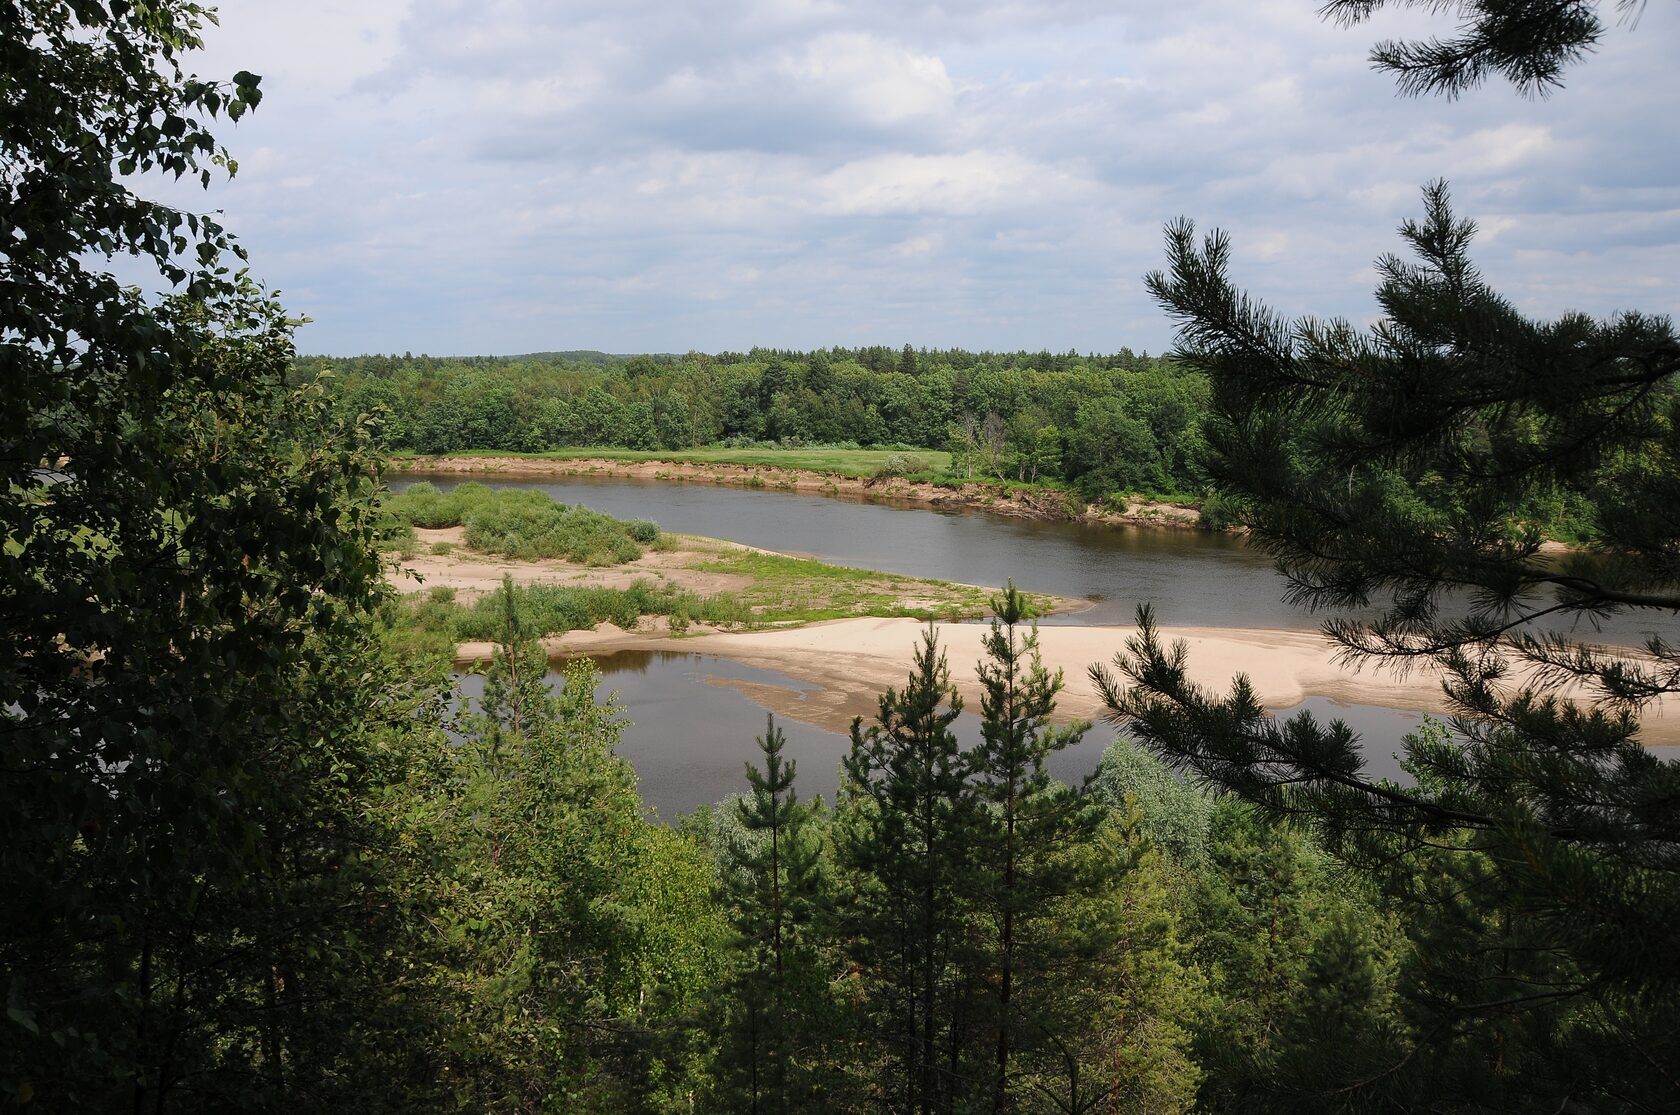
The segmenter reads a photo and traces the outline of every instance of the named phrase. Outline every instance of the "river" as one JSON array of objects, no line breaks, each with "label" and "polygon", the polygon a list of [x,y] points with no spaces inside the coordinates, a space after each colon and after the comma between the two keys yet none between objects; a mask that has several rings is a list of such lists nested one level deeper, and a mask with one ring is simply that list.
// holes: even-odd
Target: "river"
[{"label": "river", "polygon": [[[1153,602],[1158,619],[1166,625],[1310,629],[1316,621],[1281,602],[1282,583],[1269,560],[1234,537],[1191,530],[1093,526],[1020,519],[974,512],[946,512],[777,491],[649,481],[571,477],[552,481],[484,480],[489,486],[535,488],[565,503],[579,503],[620,518],[649,518],[669,531],[721,538],[767,549],[809,555],[831,563],[987,586],[1001,586],[1012,578],[1023,589],[1097,601],[1094,608],[1048,622],[1131,624],[1138,602]],[[427,478],[444,490],[463,480],[459,476]],[[398,489],[417,478],[396,480]]]},{"label": "river", "polygon": [[[620,517],[653,519],[669,531],[711,536],[852,566],[983,585],[1001,585],[1012,577],[1023,589],[1094,600],[1092,608],[1051,618],[1047,623],[1130,624],[1138,602],[1151,602],[1163,626],[1313,629],[1317,618],[1282,603],[1283,582],[1268,559],[1233,537],[1185,530],[1093,526],[1025,520],[974,512],[944,512],[765,489],[751,490],[696,484],[582,477],[537,481],[497,478],[482,481],[494,487],[528,487]],[[629,722],[620,751],[637,767],[644,798],[666,819],[744,788],[742,764],[758,757],[753,737],[763,733],[765,710],[744,692],[765,684],[800,693],[807,683],[726,659],[674,650],[669,652],[623,652],[597,657],[603,676],[600,694],[617,693]],[[1300,705],[1322,719],[1341,718],[1364,737],[1370,771],[1377,776],[1402,777],[1392,754],[1419,716],[1374,706],[1337,704],[1320,697]],[[801,793],[832,796],[845,736],[782,714],[788,754],[798,761]],[[1094,770],[1114,731],[1099,723],[1080,745],[1059,756],[1052,773],[1073,781]],[[967,745],[978,740],[977,718],[965,712],[956,729]],[[1625,623],[1612,630],[1624,640],[1635,641],[1640,631]],[[428,478],[444,489],[468,479],[453,475]],[[421,477],[401,477],[392,484],[399,489]]]}]

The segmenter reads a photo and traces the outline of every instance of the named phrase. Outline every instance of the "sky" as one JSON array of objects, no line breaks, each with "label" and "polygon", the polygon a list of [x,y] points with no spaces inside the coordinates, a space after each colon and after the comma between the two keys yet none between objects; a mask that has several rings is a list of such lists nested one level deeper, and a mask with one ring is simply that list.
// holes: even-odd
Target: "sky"
[{"label": "sky", "polygon": [[1420,187],[1440,176],[1481,231],[1473,254],[1493,285],[1529,314],[1680,311],[1680,68],[1672,65],[1680,3],[1652,0],[1634,27],[1614,21],[1599,48],[1550,99],[1526,99],[1499,81],[1456,101],[1402,98],[1366,58],[1373,41],[1451,25],[1414,11],[1349,29],[1320,20],[1317,0],[1046,0],[1013,2],[878,0],[226,0],[191,68],[207,78],[246,68],[263,76],[260,109],[218,132],[240,162],[237,178],[180,200],[222,212],[251,253],[253,271],[312,321],[297,338],[304,353],[504,354],[581,348],[624,353],[873,344],[1095,352],[1170,348],[1173,328],[1144,290],[1143,275],[1163,264],[1162,225],[1181,215],[1231,234],[1234,280],[1281,313],[1373,321],[1374,259],[1402,248],[1395,226],[1421,212]]}]

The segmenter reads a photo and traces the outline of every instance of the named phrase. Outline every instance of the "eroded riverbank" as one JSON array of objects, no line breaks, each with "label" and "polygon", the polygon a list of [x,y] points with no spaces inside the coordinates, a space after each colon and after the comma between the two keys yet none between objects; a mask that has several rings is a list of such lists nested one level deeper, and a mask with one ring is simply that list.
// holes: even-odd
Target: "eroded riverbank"
[{"label": "eroded riverbank", "polygon": [[974,481],[950,487],[898,477],[862,478],[795,468],[691,461],[628,461],[597,458],[487,457],[434,456],[406,458],[400,462],[400,474],[422,477],[446,476],[480,480],[495,478],[538,480],[565,477],[619,478],[774,490],[856,499],[937,510],[969,510],[1031,520],[1198,530],[1199,512],[1191,506],[1142,500],[1117,513],[1057,489],[1011,487]]}]

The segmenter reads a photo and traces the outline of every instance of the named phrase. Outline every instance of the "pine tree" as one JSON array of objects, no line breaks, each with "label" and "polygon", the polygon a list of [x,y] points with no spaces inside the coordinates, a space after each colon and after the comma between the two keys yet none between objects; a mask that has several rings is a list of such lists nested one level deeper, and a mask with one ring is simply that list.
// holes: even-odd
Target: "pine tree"
[{"label": "pine tree", "polygon": [[488,751],[493,768],[500,752],[513,741],[521,741],[554,715],[555,700],[546,683],[548,660],[546,651],[522,617],[519,607],[518,592],[510,574],[505,574],[497,597],[499,625],[490,666],[486,671],[480,706],[483,719],[480,739]]},{"label": "pine tree", "polygon": [[[1478,1060],[1459,1080],[1501,1078],[1502,1102],[1661,1103],[1680,1076],[1680,964],[1665,937],[1680,914],[1680,768],[1641,745],[1639,716],[1680,691],[1680,650],[1662,628],[1680,607],[1679,341],[1668,319],[1629,311],[1601,322],[1573,313],[1552,322],[1529,321],[1485,283],[1468,255],[1476,226],[1454,216],[1444,182],[1425,189],[1425,217],[1400,228],[1420,262],[1380,259],[1382,320],[1366,334],[1343,321],[1284,320],[1229,284],[1230,241],[1217,232],[1199,243],[1188,221],[1168,229],[1169,273],[1150,276],[1149,288],[1181,325],[1178,358],[1208,375],[1214,390],[1210,470],[1224,497],[1238,503],[1255,540],[1279,560],[1292,600],[1335,613],[1324,631],[1353,661],[1437,672],[1452,705],[1449,729],[1405,741],[1410,787],[1370,778],[1351,730],[1302,716],[1280,724],[1265,713],[1242,678],[1223,699],[1186,681],[1184,649],[1163,646],[1147,613],[1119,666],[1132,688],[1097,670],[1111,708],[1159,755],[1273,810],[1312,817],[1335,852],[1375,873],[1407,907],[1420,947],[1408,979],[1419,1048],[1405,1055],[1410,1082]],[[1590,4],[1488,0],[1460,6],[1469,18],[1460,42],[1379,48],[1379,61],[1413,91],[1461,91],[1495,70],[1542,88],[1600,32]],[[1642,652],[1606,646],[1587,633],[1616,616],[1648,633]],[[1544,552],[1545,529],[1566,525],[1587,544],[1562,558]],[[1562,498],[1581,509],[1579,521],[1559,525],[1544,514]],[[1394,1078],[1362,1075],[1361,1088],[1394,1088]],[[1356,18],[1381,4],[1336,5]],[[1459,1038],[1472,1032],[1490,1036],[1472,1051]]]},{"label": "pine tree", "polygon": [[723,880],[724,896],[735,935],[734,949],[742,967],[729,988],[733,1013],[722,1060],[735,1083],[730,1108],[755,1113],[807,1110],[814,1100],[808,1083],[815,1077],[808,1060],[816,1023],[822,1021],[826,982],[815,947],[813,928],[823,901],[818,846],[806,828],[813,809],[798,800],[794,787],[796,763],[782,759],[785,738],[771,716],[759,742],[764,768],[745,767],[751,793],[735,801],[734,810],[746,837],[729,845]]},{"label": "pine tree", "polygon": [[1039,654],[1036,624],[1020,633],[1027,616],[1026,601],[1012,583],[993,602],[994,615],[983,644],[988,658],[979,665],[983,744],[972,754],[973,782],[979,801],[987,807],[980,835],[976,898],[990,925],[988,978],[994,989],[990,1105],[995,1112],[1013,1108],[1011,1082],[1024,1046],[1042,1044],[1047,1020],[1038,1008],[1058,993],[1058,982],[1077,977],[1076,958],[1097,956],[1106,944],[1099,923],[1090,939],[1043,932],[1042,923],[1059,911],[1058,900],[1074,893],[1101,891],[1103,882],[1088,871],[1092,861],[1081,853],[1102,825],[1103,811],[1084,793],[1053,780],[1045,768],[1046,759],[1083,738],[1088,723],[1059,728],[1048,723],[1064,678],[1046,671]]},{"label": "pine tree", "polygon": [[951,684],[948,663],[930,623],[903,691],[889,690],[880,698],[877,723],[865,729],[860,718],[853,723],[837,837],[837,857],[853,882],[850,908],[842,913],[840,933],[865,995],[866,1025],[876,1046],[875,1089],[879,1102],[901,1111],[952,1111],[979,1091],[978,1049],[973,1044],[974,957],[970,924],[976,799],[967,782],[968,766],[950,726],[960,713],[961,699]]},{"label": "pine tree", "polygon": [[[1366,335],[1343,321],[1284,320],[1229,285],[1230,242],[1218,233],[1198,244],[1188,221],[1168,229],[1169,273],[1150,276],[1150,289],[1180,324],[1179,359],[1208,375],[1214,390],[1210,473],[1287,575],[1292,599],[1341,614],[1324,630],[1355,661],[1437,670],[1455,713],[1444,730],[1424,730],[1405,741],[1409,787],[1368,777],[1351,730],[1302,716],[1281,724],[1267,716],[1242,678],[1224,700],[1186,682],[1183,648],[1163,648],[1148,614],[1119,664],[1132,690],[1097,670],[1111,707],[1166,759],[1276,811],[1312,818],[1335,852],[1372,873],[1402,905],[1416,946],[1403,979],[1413,1044],[1382,1072],[1359,1065],[1320,1065],[1323,1078],[1353,1077],[1337,1099],[1377,1102],[1659,1110],[1671,1101],[1680,1073],[1680,965],[1665,940],[1680,911],[1680,767],[1640,746],[1639,714],[1680,690],[1680,653],[1660,623],[1680,609],[1679,341],[1668,319],[1629,311],[1601,322],[1573,313],[1549,323],[1527,320],[1483,281],[1468,255],[1476,227],[1453,216],[1444,182],[1426,188],[1425,218],[1400,227],[1421,263],[1380,259],[1382,320]],[[1549,92],[1605,31],[1593,0],[1335,0],[1325,13],[1352,24],[1387,6],[1449,9],[1460,18],[1456,38],[1379,44],[1371,57],[1407,93],[1458,94],[1499,73],[1527,92]],[[1643,655],[1601,645],[1586,632],[1619,614],[1649,632]],[[1559,559],[1542,552],[1543,531],[1561,525],[1587,541],[1582,550]],[[1578,508],[1578,521],[1559,525],[1547,512],[1561,503]]]},{"label": "pine tree", "polygon": [[[1599,0],[1330,0],[1321,11],[1344,26],[1363,22],[1385,7],[1422,7],[1434,12],[1453,11],[1460,21],[1455,38],[1378,43],[1370,55],[1375,68],[1394,74],[1402,94],[1416,95],[1438,93],[1453,98],[1482,84],[1490,74],[1499,73],[1526,94],[1545,94],[1561,86],[1563,70],[1585,57],[1603,35],[1604,24],[1598,13]],[[1638,10],[1645,0],[1615,0],[1615,6],[1625,13]]]}]

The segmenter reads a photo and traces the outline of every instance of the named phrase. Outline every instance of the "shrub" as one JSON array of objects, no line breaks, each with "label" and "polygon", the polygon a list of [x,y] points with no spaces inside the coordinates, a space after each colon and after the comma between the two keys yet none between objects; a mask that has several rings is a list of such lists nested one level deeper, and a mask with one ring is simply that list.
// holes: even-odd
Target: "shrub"
[{"label": "shrub", "polygon": [[426,482],[417,483],[387,502],[387,512],[412,535],[409,524],[431,528],[462,526],[468,547],[522,561],[555,558],[596,566],[620,564],[642,556],[636,530],[658,537],[657,524],[648,523],[639,528],[590,509],[557,502],[543,492],[526,489],[492,489],[478,483],[465,483],[446,493]]},{"label": "shrub", "polygon": [[1242,508],[1240,502],[1216,493],[1210,493],[1203,501],[1199,510],[1198,525],[1201,529],[1212,531],[1225,531],[1242,524]]},{"label": "shrub", "polygon": [[895,452],[888,455],[874,471],[874,476],[878,478],[893,477],[907,477],[918,474],[932,474],[933,466],[927,459],[909,453]]},{"label": "shrub", "polygon": [[652,544],[658,539],[660,531],[656,522],[644,519],[630,520],[626,525],[629,534],[635,541],[644,544]]},{"label": "shrub", "polygon": [[[703,597],[686,590],[639,581],[628,588],[620,589],[540,583],[514,587],[521,615],[538,636],[556,635],[609,621],[624,629],[634,628],[642,615],[666,615],[672,617],[673,630],[682,631],[692,621],[722,626],[751,624],[753,617],[750,608],[729,593]],[[503,616],[497,593],[482,596],[469,607],[456,609],[452,619],[454,637],[459,641],[491,640],[500,628]],[[431,622],[438,622],[433,611]]]},{"label": "shrub", "polygon": [[1215,801],[1212,795],[1181,778],[1149,752],[1122,736],[1106,748],[1092,783],[1093,793],[1112,809],[1124,814],[1129,799],[1139,810],[1145,831],[1169,856],[1180,863],[1193,866],[1206,859]]},{"label": "shrub", "polygon": [[402,551],[411,556],[417,543],[413,528],[407,522],[393,518],[386,518],[379,526],[380,549]]}]

